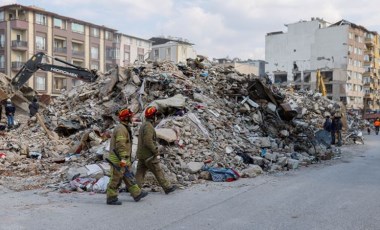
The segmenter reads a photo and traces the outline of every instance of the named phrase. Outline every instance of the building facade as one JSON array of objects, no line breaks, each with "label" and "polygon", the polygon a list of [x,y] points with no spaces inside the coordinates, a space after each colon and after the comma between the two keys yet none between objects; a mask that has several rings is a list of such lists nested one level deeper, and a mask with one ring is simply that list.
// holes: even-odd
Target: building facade
[{"label": "building facade", "polygon": [[152,41],[140,38],[133,36],[120,33],[116,33],[116,37],[115,42],[117,44],[116,49],[116,60],[118,65],[126,67],[135,63],[142,63],[149,58],[149,54],[152,49]]},{"label": "building facade", "polygon": [[197,56],[196,52],[193,47],[194,44],[190,43],[185,39],[169,37],[154,37],[149,39],[152,43],[152,50],[150,58],[153,61],[171,61],[175,63],[186,63],[186,59],[190,58],[195,59]]},{"label": "building facade", "polygon": [[[275,32],[266,34],[266,70],[271,76],[276,84],[292,84],[296,89],[316,90],[316,71],[320,70],[324,79],[327,91],[327,97],[334,100],[343,102],[350,109],[355,109],[360,110],[365,109],[365,103],[375,106],[374,97],[369,97],[371,102],[364,102],[366,93],[376,93],[375,88],[364,88],[370,85],[374,87],[375,83],[365,86],[364,81],[368,75],[369,82],[375,82],[374,74],[370,75],[367,71],[368,67],[372,66],[376,68],[373,62],[371,66],[368,60],[375,61],[370,59],[369,50],[371,45],[375,45],[375,40],[378,40],[377,33],[369,31],[365,28],[354,24],[344,20],[331,24],[319,18],[313,18],[309,21],[300,21],[296,23],[286,25],[288,29],[287,33],[281,32]],[[371,71],[376,72],[373,68]]]},{"label": "building facade", "polygon": [[[0,70],[12,79],[26,62],[37,52],[43,52],[49,57],[53,57],[78,66],[89,69],[95,69],[101,72],[105,72],[113,68],[117,65],[123,66],[132,63],[136,60],[144,60],[143,55],[150,51],[151,46],[151,42],[147,40],[123,34],[117,32],[117,30],[49,12],[41,8],[15,4],[0,7]],[[54,73],[39,70],[30,78],[27,84],[34,89],[40,94],[45,94],[53,96],[57,96],[61,93],[63,89],[69,89],[76,85],[84,83],[82,81]],[[48,58],[49,64],[60,65],[66,65],[61,62]]]}]

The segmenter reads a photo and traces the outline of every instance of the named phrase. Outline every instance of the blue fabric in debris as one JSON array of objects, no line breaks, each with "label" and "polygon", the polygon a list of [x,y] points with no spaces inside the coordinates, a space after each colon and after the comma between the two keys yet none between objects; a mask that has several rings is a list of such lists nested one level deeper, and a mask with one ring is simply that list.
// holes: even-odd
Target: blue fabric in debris
[{"label": "blue fabric in debris", "polygon": [[217,168],[205,166],[203,166],[202,170],[207,171],[211,174],[212,180],[215,182],[221,182],[237,180],[240,176],[237,172],[230,168]]}]

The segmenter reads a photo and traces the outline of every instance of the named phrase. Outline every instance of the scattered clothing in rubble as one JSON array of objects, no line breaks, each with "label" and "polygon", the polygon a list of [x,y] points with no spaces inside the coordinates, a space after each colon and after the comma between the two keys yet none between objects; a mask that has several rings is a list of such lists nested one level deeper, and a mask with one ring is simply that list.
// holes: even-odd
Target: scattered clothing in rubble
[{"label": "scattered clothing in rubble", "polygon": [[207,171],[211,174],[212,180],[215,182],[231,182],[236,180],[241,177],[240,176],[238,172],[231,168],[217,168],[213,167],[203,166],[202,170]]},{"label": "scattered clothing in rubble", "polygon": [[244,163],[248,164],[252,164],[254,163],[253,158],[246,153],[241,151],[238,151],[237,154],[238,156],[242,157]]}]

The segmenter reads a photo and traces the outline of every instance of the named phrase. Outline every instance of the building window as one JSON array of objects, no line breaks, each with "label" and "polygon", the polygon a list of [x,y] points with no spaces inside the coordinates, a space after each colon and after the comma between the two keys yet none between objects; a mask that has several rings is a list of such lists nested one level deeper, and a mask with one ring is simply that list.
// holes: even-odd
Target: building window
[{"label": "building window", "polygon": [[111,40],[112,41],[113,40],[113,36],[112,32],[109,31],[105,31],[105,39],[107,40]]},{"label": "building window", "polygon": [[41,36],[36,36],[36,49],[39,50],[46,50],[46,38]]},{"label": "building window", "polygon": [[5,45],[5,35],[4,34],[0,34],[0,46],[2,49]]},{"label": "building window", "polygon": [[53,22],[54,26],[55,27],[61,29],[66,29],[66,25],[65,21],[61,20],[63,19],[54,18]]},{"label": "building window", "polygon": [[160,50],[156,49],[154,51],[154,60],[157,60],[159,57],[159,51]]},{"label": "building window", "polygon": [[166,55],[170,60],[171,52],[171,48],[167,48],[166,51]]},{"label": "building window", "polygon": [[100,37],[99,29],[97,28],[91,28],[91,36],[96,37]]},{"label": "building window", "polygon": [[4,21],[4,11],[0,11],[0,21]]},{"label": "building window", "polygon": [[35,79],[35,87],[37,91],[45,91],[47,90],[46,85],[46,76],[39,76],[37,75]]},{"label": "building window", "polygon": [[83,34],[84,32],[84,25],[76,23],[72,23],[71,26],[71,30],[74,32]]},{"label": "building window", "polygon": [[0,56],[0,69],[4,69],[5,67],[5,61],[4,56],[2,53]]},{"label": "building window", "polygon": [[130,53],[128,52],[124,52],[124,62],[125,64],[130,63]]},{"label": "building window", "polygon": [[99,59],[99,48],[97,47],[91,47],[91,59]]},{"label": "building window", "polygon": [[66,78],[58,77],[53,77],[53,92],[54,90],[57,94],[57,92],[61,92],[62,90],[66,90],[67,88],[67,80]]},{"label": "building window", "polygon": [[36,24],[45,25],[47,25],[47,19],[45,15],[41,14],[36,14]]}]

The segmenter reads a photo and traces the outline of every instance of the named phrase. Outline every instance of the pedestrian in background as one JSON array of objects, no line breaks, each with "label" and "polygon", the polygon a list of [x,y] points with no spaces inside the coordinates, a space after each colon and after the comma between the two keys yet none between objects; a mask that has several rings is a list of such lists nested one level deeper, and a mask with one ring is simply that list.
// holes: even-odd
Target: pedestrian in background
[{"label": "pedestrian in background", "polygon": [[376,120],[374,122],[375,129],[376,135],[378,135],[380,126],[380,118],[376,118]]},{"label": "pedestrian in background", "polygon": [[29,105],[30,117],[36,116],[34,115],[38,112],[39,108],[39,105],[37,101],[37,98],[33,98],[32,102]]},{"label": "pedestrian in background", "polygon": [[343,126],[340,115],[335,115],[333,121],[332,120],[331,131],[332,139],[332,143],[334,146],[337,138],[337,146],[341,146],[342,144],[342,128]]},{"label": "pedestrian in background", "polygon": [[11,103],[11,99],[7,99],[7,101],[5,107],[5,113],[7,117],[8,127],[8,129],[13,128],[14,124],[14,117],[16,109],[12,102]]}]

